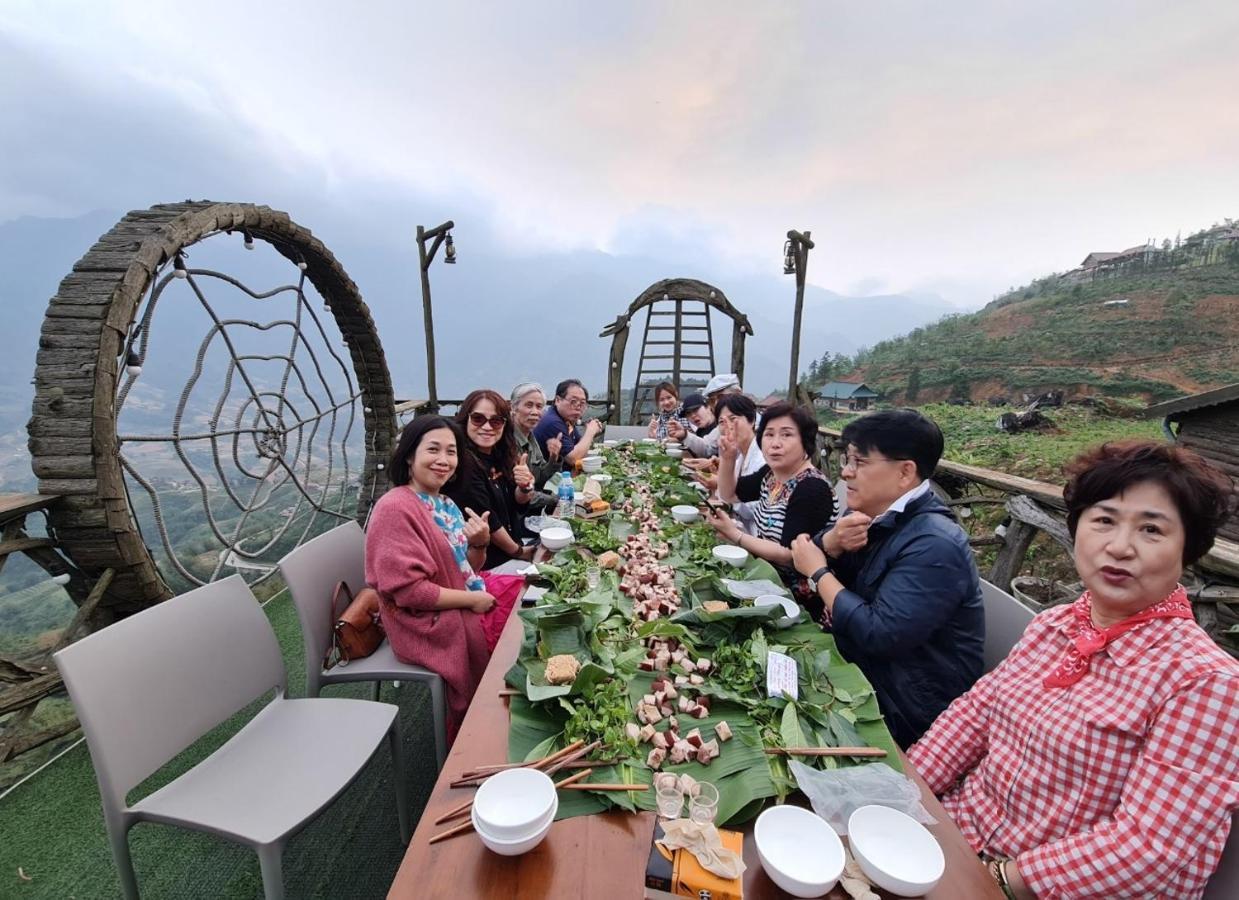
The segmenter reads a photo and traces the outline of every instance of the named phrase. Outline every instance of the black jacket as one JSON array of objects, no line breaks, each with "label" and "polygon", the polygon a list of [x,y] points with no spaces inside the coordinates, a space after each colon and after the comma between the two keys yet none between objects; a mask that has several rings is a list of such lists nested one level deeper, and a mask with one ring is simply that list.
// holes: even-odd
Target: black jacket
[{"label": "black jacket", "polygon": [[[984,612],[977,568],[968,540],[948,508],[930,492],[910,501],[904,511],[880,517],[870,526],[867,546],[831,562],[831,569],[846,588],[835,599],[831,618],[838,649],[846,659],[858,665],[872,684],[889,729],[900,746],[911,746],[954,699],[967,691],[983,672]],[[814,538],[820,545],[823,532]]]}]

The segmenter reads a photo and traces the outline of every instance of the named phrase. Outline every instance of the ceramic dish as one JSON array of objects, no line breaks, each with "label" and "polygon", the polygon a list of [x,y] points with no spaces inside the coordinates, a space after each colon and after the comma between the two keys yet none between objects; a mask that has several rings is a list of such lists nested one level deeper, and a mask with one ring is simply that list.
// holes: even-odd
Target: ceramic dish
[{"label": "ceramic dish", "polygon": [[539,534],[541,545],[552,552],[565,548],[573,543],[574,536],[570,527],[554,527],[548,528],[544,527]]},{"label": "ceramic dish", "polygon": [[941,847],[928,829],[904,813],[884,806],[866,805],[855,810],[848,819],[848,839],[853,854],[865,875],[876,885],[898,895],[911,897],[925,895],[936,886],[944,874],[945,860]]},{"label": "ceramic dish", "polygon": [[806,898],[821,897],[833,889],[843,871],[845,860],[843,847],[839,837],[827,823],[811,811],[796,806],[780,805],[765,810],[756,821],[753,834],[760,861],[765,872],[778,887],[795,897]]}]

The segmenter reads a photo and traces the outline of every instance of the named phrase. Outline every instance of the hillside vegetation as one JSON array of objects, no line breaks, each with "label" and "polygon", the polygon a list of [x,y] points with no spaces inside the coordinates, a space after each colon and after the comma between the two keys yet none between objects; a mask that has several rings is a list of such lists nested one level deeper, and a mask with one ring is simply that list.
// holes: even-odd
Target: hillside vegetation
[{"label": "hillside vegetation", "polygon": [[995,301],[976,313],[950,316],[897,339],[881,342],[851,358],[826,356],[812,364],[807,379],[812,386],[833,379],[863,381],[891,402],[913,404],[951,399],[984,402],[1003,397],[1018,405],[1023,395],[1058,389],[1073,394],[1131,397],[1154,402],[1239,381],[1239,261],[1167,271],[1129,274],[1072,284],[1056,278],[1047,279]]}]

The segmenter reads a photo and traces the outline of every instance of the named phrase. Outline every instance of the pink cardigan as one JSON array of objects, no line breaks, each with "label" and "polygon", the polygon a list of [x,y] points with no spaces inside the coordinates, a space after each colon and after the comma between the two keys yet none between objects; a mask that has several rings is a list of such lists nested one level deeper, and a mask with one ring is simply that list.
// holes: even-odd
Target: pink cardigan
[{"label": "pink cardigan", "polygon": [[466,590],[464,578],[446,539],[421,500],[407,487],[394,487],[378,500],[371,514],[367,532],[365,568],[366,582],[380,593],[382,621],[396,656],[403,661],[437,671],[446,684],[448,742],[453,741],[490,657],[479,615],[468,609],[434,610],[441,588]]}]

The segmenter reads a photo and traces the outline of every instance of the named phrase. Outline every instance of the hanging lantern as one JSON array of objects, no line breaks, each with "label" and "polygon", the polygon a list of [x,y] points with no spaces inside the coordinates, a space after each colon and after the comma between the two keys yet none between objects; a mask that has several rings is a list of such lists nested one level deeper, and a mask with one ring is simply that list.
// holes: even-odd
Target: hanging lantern
[{"label": "hanging lantern", "polygon": [[784,274],[796,274],[796,255],[793,243],[790,239],[785,242],[784,251]]},{"label": "hanging lantern", "polygon": [[453,238],[449,231],[445,238],[444,253],[445,253],[444,260],[445,264],[456,264],[456,253]]}]

